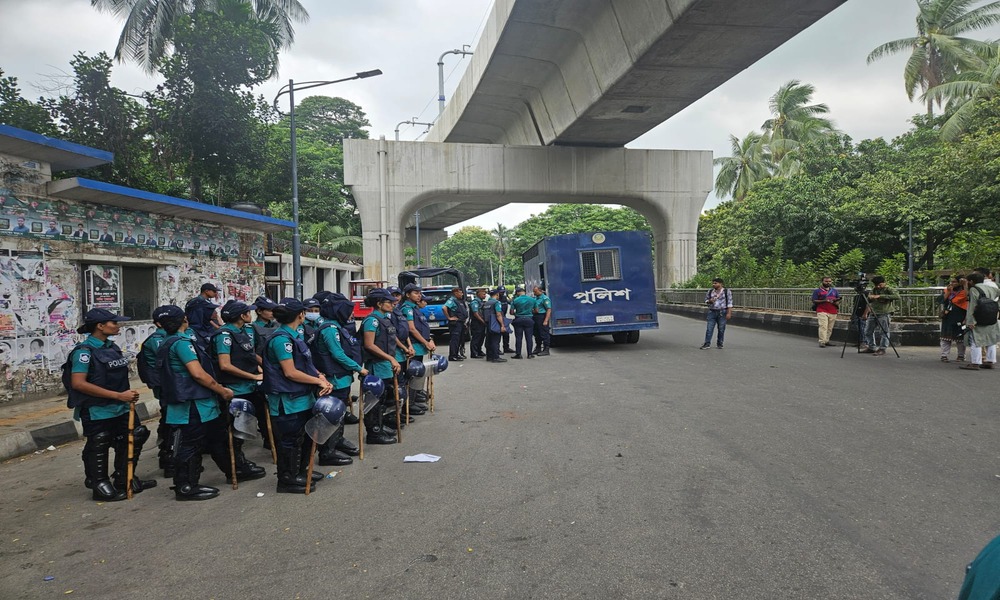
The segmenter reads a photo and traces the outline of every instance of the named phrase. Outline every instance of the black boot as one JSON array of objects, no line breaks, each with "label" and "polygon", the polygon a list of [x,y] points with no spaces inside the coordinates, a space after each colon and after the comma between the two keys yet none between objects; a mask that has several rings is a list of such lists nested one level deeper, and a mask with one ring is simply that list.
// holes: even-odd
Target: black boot
[{"label": "black boot", "polygon": [[[306,436],[302,445],[299,471],[299,475],[304,478],[308,476],[308,467],[313,447],[311,438],[307,437]],[[311,480],[313,483],[317,483],[325,478],[325,475],[319,472],[315,468],[316,464],[314,461],[314,468],[311,476]]]},{"label": "black boot", "polygon": [[345,466],[353,463],[353,459],[345,453],[338,451],[338,446],[343,439],[344,426],[342,422],[340,426],[320,449],[319,453],[318,464],[322,466]]},{"label": "black boot", "polygon": [[[301,460],[301,439],[298,447],[291,449],[286,449],[280,442],[276,447],[276,451],[278,455],[278,478],[276,490],[279,493],[297,493],[304,494],[306,489],[306,478],[299,475],[299,468]],[[310,491],[313,491],[313,485],[310,481]]]},{"label": "black boot", "polygon": [[[174,443],[174,437],[173,432],[161,417],[161,422],[157,429],[158,447],[158,464],[160,469],[163,470],[163,476],[168,479],[172,479],[174,475],[173,447]],[[161,407],[164,412],[166,411]]]},{"label": "black boot", "polygon": [[109,455],[112,439],[111,433],[102,432],[89,437],[83,451],[83,459],[89,485],[85,482],[86,486],[92,490],[92,496],[95,501],[113,502],[126,499],[126,491],[115,488],[108,475],[109,465]]},{"label": "black boot", "polygon": [[202,456],[200,452],[196,452],[190,459],[184,462],[175,461],[175,474],[173,479],[174,483],[175,499],[179,501],[196,501],[212,499],[219,495],[219,490],[213,487],[199,485],[201,470]]},{"label": "black boot", "polygon": [[[246,458],[242,448],[244,440],[235,437],[233,446],[235,455],[236,471],[237,481],[247,481],[259,479],[266,476],[266,470],[255,463]],[[227,483],[232,483],[232,478],[227,475]]]},{"label": "black boot", "polygon": [[[156,487],[157,483],[156,479],[142,480],[135,474],[142,449],[151,434],[149,429],[140,424],[133,431],[133,454],[132,463],[133,467],[132,490],[133,494],[141,492],[145,489]],[[115,437],[114,443],[115,455],[114,465],[115,469],[112,477],[116,489],[126,490],[127,468],[128,460],[127,456],[128,440],[128,434],[126,433]]]},{"label": "black boot", "polygon": [[[366,431],[365,442],[369,444],[376,444],[381,445],[398,443],[394,430],[384,427],[381,420],[382,412],[381,406],[375,406],[364,416]],[[387,432],[392,431],[392,434]]]}]

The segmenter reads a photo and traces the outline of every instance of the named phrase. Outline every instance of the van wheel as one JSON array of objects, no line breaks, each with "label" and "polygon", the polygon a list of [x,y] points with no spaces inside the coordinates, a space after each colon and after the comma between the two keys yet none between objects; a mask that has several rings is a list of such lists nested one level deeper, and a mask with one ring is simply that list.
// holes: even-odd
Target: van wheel
[{"label": "van wheel", "polygon": [[640,330],[635,330],[627,332],[627,343],[632,344],[636,344],[639,340],[640,334]]},{"label": "van wheel", "polygon": [[616,332],[612,334],[612,338],[615,344],[623,344],[628,343],[628,334],[631,332]]}]

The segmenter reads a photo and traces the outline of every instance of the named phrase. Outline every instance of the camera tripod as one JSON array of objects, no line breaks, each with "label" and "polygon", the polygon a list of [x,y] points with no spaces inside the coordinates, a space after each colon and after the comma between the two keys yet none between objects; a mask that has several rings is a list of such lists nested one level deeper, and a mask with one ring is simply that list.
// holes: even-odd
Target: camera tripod
[{"label": "camera tripod", "polygon": [[[862,316],[870,310],[870,303],[865,289],[861,287],[856,287],[855,304],[852,316],[848,326],[848,334],[845,338],[842,349],[841,358],[844,358],[850,335],[851,326],[854,325],[858,334],[856,342],[857,353],[861,353],[862,335],[861,323],[862,323]],[[887,339],[897,358],[901,358],[899,353],[892,341],[888,331],[881,321],[877,317],[874,321],[882,334]]]}]

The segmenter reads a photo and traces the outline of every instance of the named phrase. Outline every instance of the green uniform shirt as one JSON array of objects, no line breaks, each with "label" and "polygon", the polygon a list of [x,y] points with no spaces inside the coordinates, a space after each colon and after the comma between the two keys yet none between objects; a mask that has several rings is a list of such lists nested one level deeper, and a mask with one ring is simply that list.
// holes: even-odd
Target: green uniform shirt
[{"label": "green uniform shirt", "polygon": [[[217,334],[212,341],[216,356],[220,356],[224,354],[231,356],[233,340],[232,333],[248,333],[253,344],[254,338],[254,333],[251,327],[240,328],[232,323],[226,323],[221,329],[222,333]],[[233,391],[236,397],[244,397],[248,394],[252,394],[256,390],[257,382],[253,380],[244,379],[237,383],[222,384]],[[246,329],[250,329],[249,333]]]},{"label": "green uniform shirt", "polygon": [[516,317],[531,317],[536,304],[535,299],[524,294],[516,297],[511,301],[511,305],[514,311]]},{"label": "green uniform shirt", "polygon": [[[167,337],[167,333],[162,328],[158,328],[150,336],[147,340],[143,342],[138,360],[144,360],[151,369],[155,369],[158,350]],[[151,387],[155,399],[160,399],[160,387]]]},{"label": "green uniform shirt", "polygon": [[455,313],[459,307],[458,302],[455,296],[450,296],[446,301],[443,306],[448,309],[450,316],[455,317],[459,317]]},{"label": "green uniform shirt", "polygon": [[[359,373],[362,367],[344,352],[341,342],[341,335],[338,327],[335,325],[321,330],[319,335],[322,345],[328,349],[334,360],[336,362],[348,369]],[[326,374],[329,381],[334,389],[342,389],[348,387],[352,384],[353,379],[353,375],[333,376]],[[335,322],[327,319],[321,319],[317,323],[318,327],[328,322]]]},{"label": "green uniform shirt", "polygon": [[414,311],[418,311],[416,304],[409,300],[405,300],[400,309],[403,315],[410,324],[411,338],[411,342],[415,355],[420,356],[427,354],[427,349],[425,345],[414,340],[411,333],[415,331],[415,326],[412,324],[415,319]]},{"label": "green uniform shirt", "polygon": [[480,314],[483,301],[477,297],[469,302],[469,308],[472,321],[478,323],[478,319],[476,319],[475,314]]},{"label": "green uniform shirt", "polygon": [[[284,407],[284,413],[289,414],[310,410],[315,402],[315,394],[294,395],[290,393],[268,393],[267,398],[269,411],[272,416],[279,416],[279,405]],[[277,365],[284,360],[294,360],[292,346],[284,336],[274,335],[269,339],[266,351],[270,354],[268,359]],[[283,330],[292,336],[293,340],[302,339],[303,335],[296,330],[284,324],[279,326],[278,331]]]},{"label": "green uniform shirt", "polygon": [[[71,357],[71,373],[89,373],[91,362],[91,352],[85,347],[96,348],[94,349],[109,347],[114,344],[110,340],[103,342],[90,334],[83,342],[84,347],[74,351]],[[89,406],[88,412],[91,420],[103,420],[113,418],[129,412],[129,403],[118,402],[112,404],[99,406]],[[80,421],[81,406],[74,409],[74,419]]]},{"label": "green uniform shirt", "polygon": [[[390,361],[379,359],[371,359],[365,361],[365,367],[373,374],[381,379],[389,379],[394,377]],[[375,317],[386,319],[387,315],[375,309],[370,316],[366,317],[362,325],[362,335],[366,332],[377,332],[379,327],[379,322]]]},{"label": "green uniform shirt", "polygon": [[[218,399],[214,396],[193,399],[178,403],[166,403],[166,424],[181,425],[189,423],[191,405],[193,403],[202,422],[207,422],[213,420],[221,415]],[[168,362],[170,370],[176,377],[191,378],[186,365],[193,361],[198,362],[198,357],[193,345],[193,330],[187,330],[177,334],[183,338],[172,345],[168,354]]]},{"label": "green uniform shirt", "polygon": [[539,296],[535,297],[535,302],[536,314],[544,315],[551,310],[551,303],[549,297],[544,293]]}]

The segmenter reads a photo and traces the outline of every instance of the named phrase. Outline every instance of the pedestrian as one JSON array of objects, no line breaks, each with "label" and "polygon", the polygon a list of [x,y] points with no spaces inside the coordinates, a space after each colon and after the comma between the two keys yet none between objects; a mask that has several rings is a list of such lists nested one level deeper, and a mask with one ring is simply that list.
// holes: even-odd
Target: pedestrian
[{"label": "pedestrian", "polygon": [[866,347],[862,349],[862,353],[868,353],[878,356],[885,355],[890,339],[891,316],[894,309],[894,302],[900,299],[898,292],[888,286],[883,276],[877,275],[871,278],[872,289],[868,296],[868,303],[866,311]]},{"label": "pedestrian", "polygon": [[456,286],[451,289],[452,294],[443,305],[442,311],[448,323],[449,339],[449,361],[462,361],[464,352],[464,341],[463,337],[465,325],[468,318],[468,308],[464,299],[464,290]]},{"label": "pedestrian", "polygon": [[310,482],[307,477],[309,459],[311,455],[311,444],[304,444],[306,422],[312,417],[312,409],[317,397],[329,394],[333,388],[322,373],[317,370],[313,363],[310,350],[299,330],[305,320],[306,306],[296,298],[283,298],[273,310],[273,315],[280,325],[268,341],[263,358],[264,385],[273,432],[277,438],[278,478],[276,492],[281,493],[304,493],[323,477],[315,472]]},{"label": "pedestrian", "polygon": [[374,309],[365,319],[362,324],[364,367],[372,374],[382,380],[383,388],[382,396],[374,400],[378,404],[365,412],[364,419],[366,432],[365,442],[371,444],[396,444],[397,438],[394,430],[390,435],[383,423],[383,414],[390,405],[394,407],[394,400],[389,400],[393,392],[394,378],[401,370],[400,364],[396,359],[395,351],[397,338],[396,330],[388,316],[393,308],[394,298],[387,290],[379,288],[371,289],[365,299],[365,306]]},{"label": "pedestrian", "polygon": [[215,498],[220,493],[218,488],[201,485],[202,455],[206,450],[219,469],[225,474],[228,481],[232,481],[231,459],[228,447],[227,424],[220,409],[220,400],[227,405],[235,394],[216,381],[213,364],[208,354],[195,340],[196,334],[190,330],[187,317],[161,317],[160,322],[168,336],[159,349],[156,366],[160,372],[161,393],[166,407],[166,421],[172,428],[174,438],[174,485],[175,499],[179,501],[197,501]]},{"label": "pedestrian", "polygon": [[535,309],[533,314],[535,339],[537,351],[535,356],[549,356],[549,350],[551,341],[550,324],[552,309],[551,301],[541,286],[535,286],[533,289],[533,294],[535,298]]},{"label": "pedestrian", "polygon": [[[128,360],[117,346],[109,338],[118,334],[121,322],[130,319],[99,308],[87,312],[77,333],[88,334],[85,340],[74,347],[62,369],[62,382],[69,395],[67,405],[74,410],[74,419],[81,421],[86,442],[82,452],[86,487],[92,490],[92,496],[95,501],[118,501],[126,498],[127,472],[127,443],[130,410],[139,397],[139,391],[130,389],[129,381]],[[142,424],[133,428],[133,466],[137,465],[142,446],[151,434]],[[156,480],[147,481],[132,477],[133,493],[156,486]],[[109,477],[109,457],[112,446],[115,451],[115,473]]]},{"label": "pedestrian", "polygon": [[483,350],[486,335],[487,323],[482,314],[482,307],[487,298],[486,288],[476,288],[476,297],[472,299],[469,305],[470,317],[470,359],[477,359],[484,358],[486,355]]},{"label": "pedestrian", "polygon": [[140,380],[150,388],[160,407],[160,416],[157,431],[158,453],[158,465],[163,471],[164,478],[172,479],[174,474],[173,447],[173,437],[170,426],[166,422],[166,407],[161,393],[160,376],[156,366],[158,351],[168,335],[161,325],[161,319],[172,317],[177,318],[184,318],[184,312],[178,307],[170,305],[158,307],[152,311],[151,318],[156,328],[142,343],[137,358],[137,369]]},{"label": "pedestrian", "polygon": [[[236,300],[232,300],[222,307],[220,314],[225,324],[213,336],[211,346],[218,383],[234,392],[234,396],[253,403],[253,397],[257,392],[259,382],[264,381],[259,358],[255,351],[254,334],[251,311],[256,310],[256,305],[249,305]],[[237,437],[233,439],[233,452],[237,473],[237,481],[260,479],[266,475],[265,469],[246,458],[243,449],[244,439]],[[220,408],[226,413],[227,427],[233,427],[233,418],[227,403]]]},{"label": "pedestrian", "polygon": [[821,286],[813,291],[812,296],[813,308],[817,315],[819,347],[824,348],[828,346],[832,334],[839,310],[839,305],[841,298],[837,290],[833,285],[831,277],[822,277]]},{"label": "pedestrian", "polygon": [[997,302],[1000,292],[996,286],[987,285],[983,274],[977,271],[968,275],[968,305],[965,324],[967,328],[966,343],[968,347],[970,362],[960,368],[968,370],[992,369],[996,361],[996,345],[1000,340],[1000,326],[997,322]]},{"label": "pedestrian", "polygon": [[718,330],[716,345],[718,349],[724,349],[724,338],[727,321],[731,319],[733,305],[732,294],[730,290],[724,286],[723,278],[714,278],[705,298],[705,303],[708,308],[706,332],[704,342],[700,349],[710,349],[714,330],[717,326]]},{"label": "pedestrian", "polygon": [[481,310],[482,315],[487,324],[486,335],[486,358],[487,362],[502,363],[507,362],[507,359],[501,357],[500,346],[503,333],[507,330],[504,321],[502,307],[498,297],[502,288],[498,287],[490,291],[489,299],[482,305]]},{"label": "pedestrian", "polygon": [[950,349],[954,343],[957,347],[957,361],[962,363],[965,359],[965,348],[963,325],[966,320],[967,310],[969,302],[965,277],[956,274],[951,279],[937,301],[942,305],[941,312],[940,346],[941,354],[940,358],[941,362],[949,362]]},{"label": "pedestrian", "polygon": [[203,349],[208,349],[208,341],[217,329],[221,328],[222,323],[217,313],[217,307],[214,301],[221,290],[212,283],[206,282],[201,286],[200,294],[187,302],[184,309],[188,320],[188,326],[195,336],[195,341],[201,345]]},{"label": "pedestrian", "polygon": [[515,296],[511,303],[514,314],[512,325],[515,333],[515,349],[512,359],[522,359],[522,342],[523,340],[527,358],[534,358],[532,342],[534,325],[534,321],[532,317],[536,303],[534,298],[527,296],[524,288],[519,287],[515,289]]},{"label": "pedestrian", "polygon": [[[341,294],[329,294],[321,303],[321,318],[316,323],[316,334],[311,343],[311,348],[315,366],[322,372],[333,387],[330,395],[341,400],[346,405],[349,401],[354,372],[364,377],[369,372],[361,365],[362,359],[361,342],[346,328],[346,324],[352,317],[354,304]],[[319,465],[324,466],[342,466],[352,464],[352,457],[360,454],[358,446],[344,438],[344,425],[343,420],[328,440],[321,448],[319,454]]]}]

